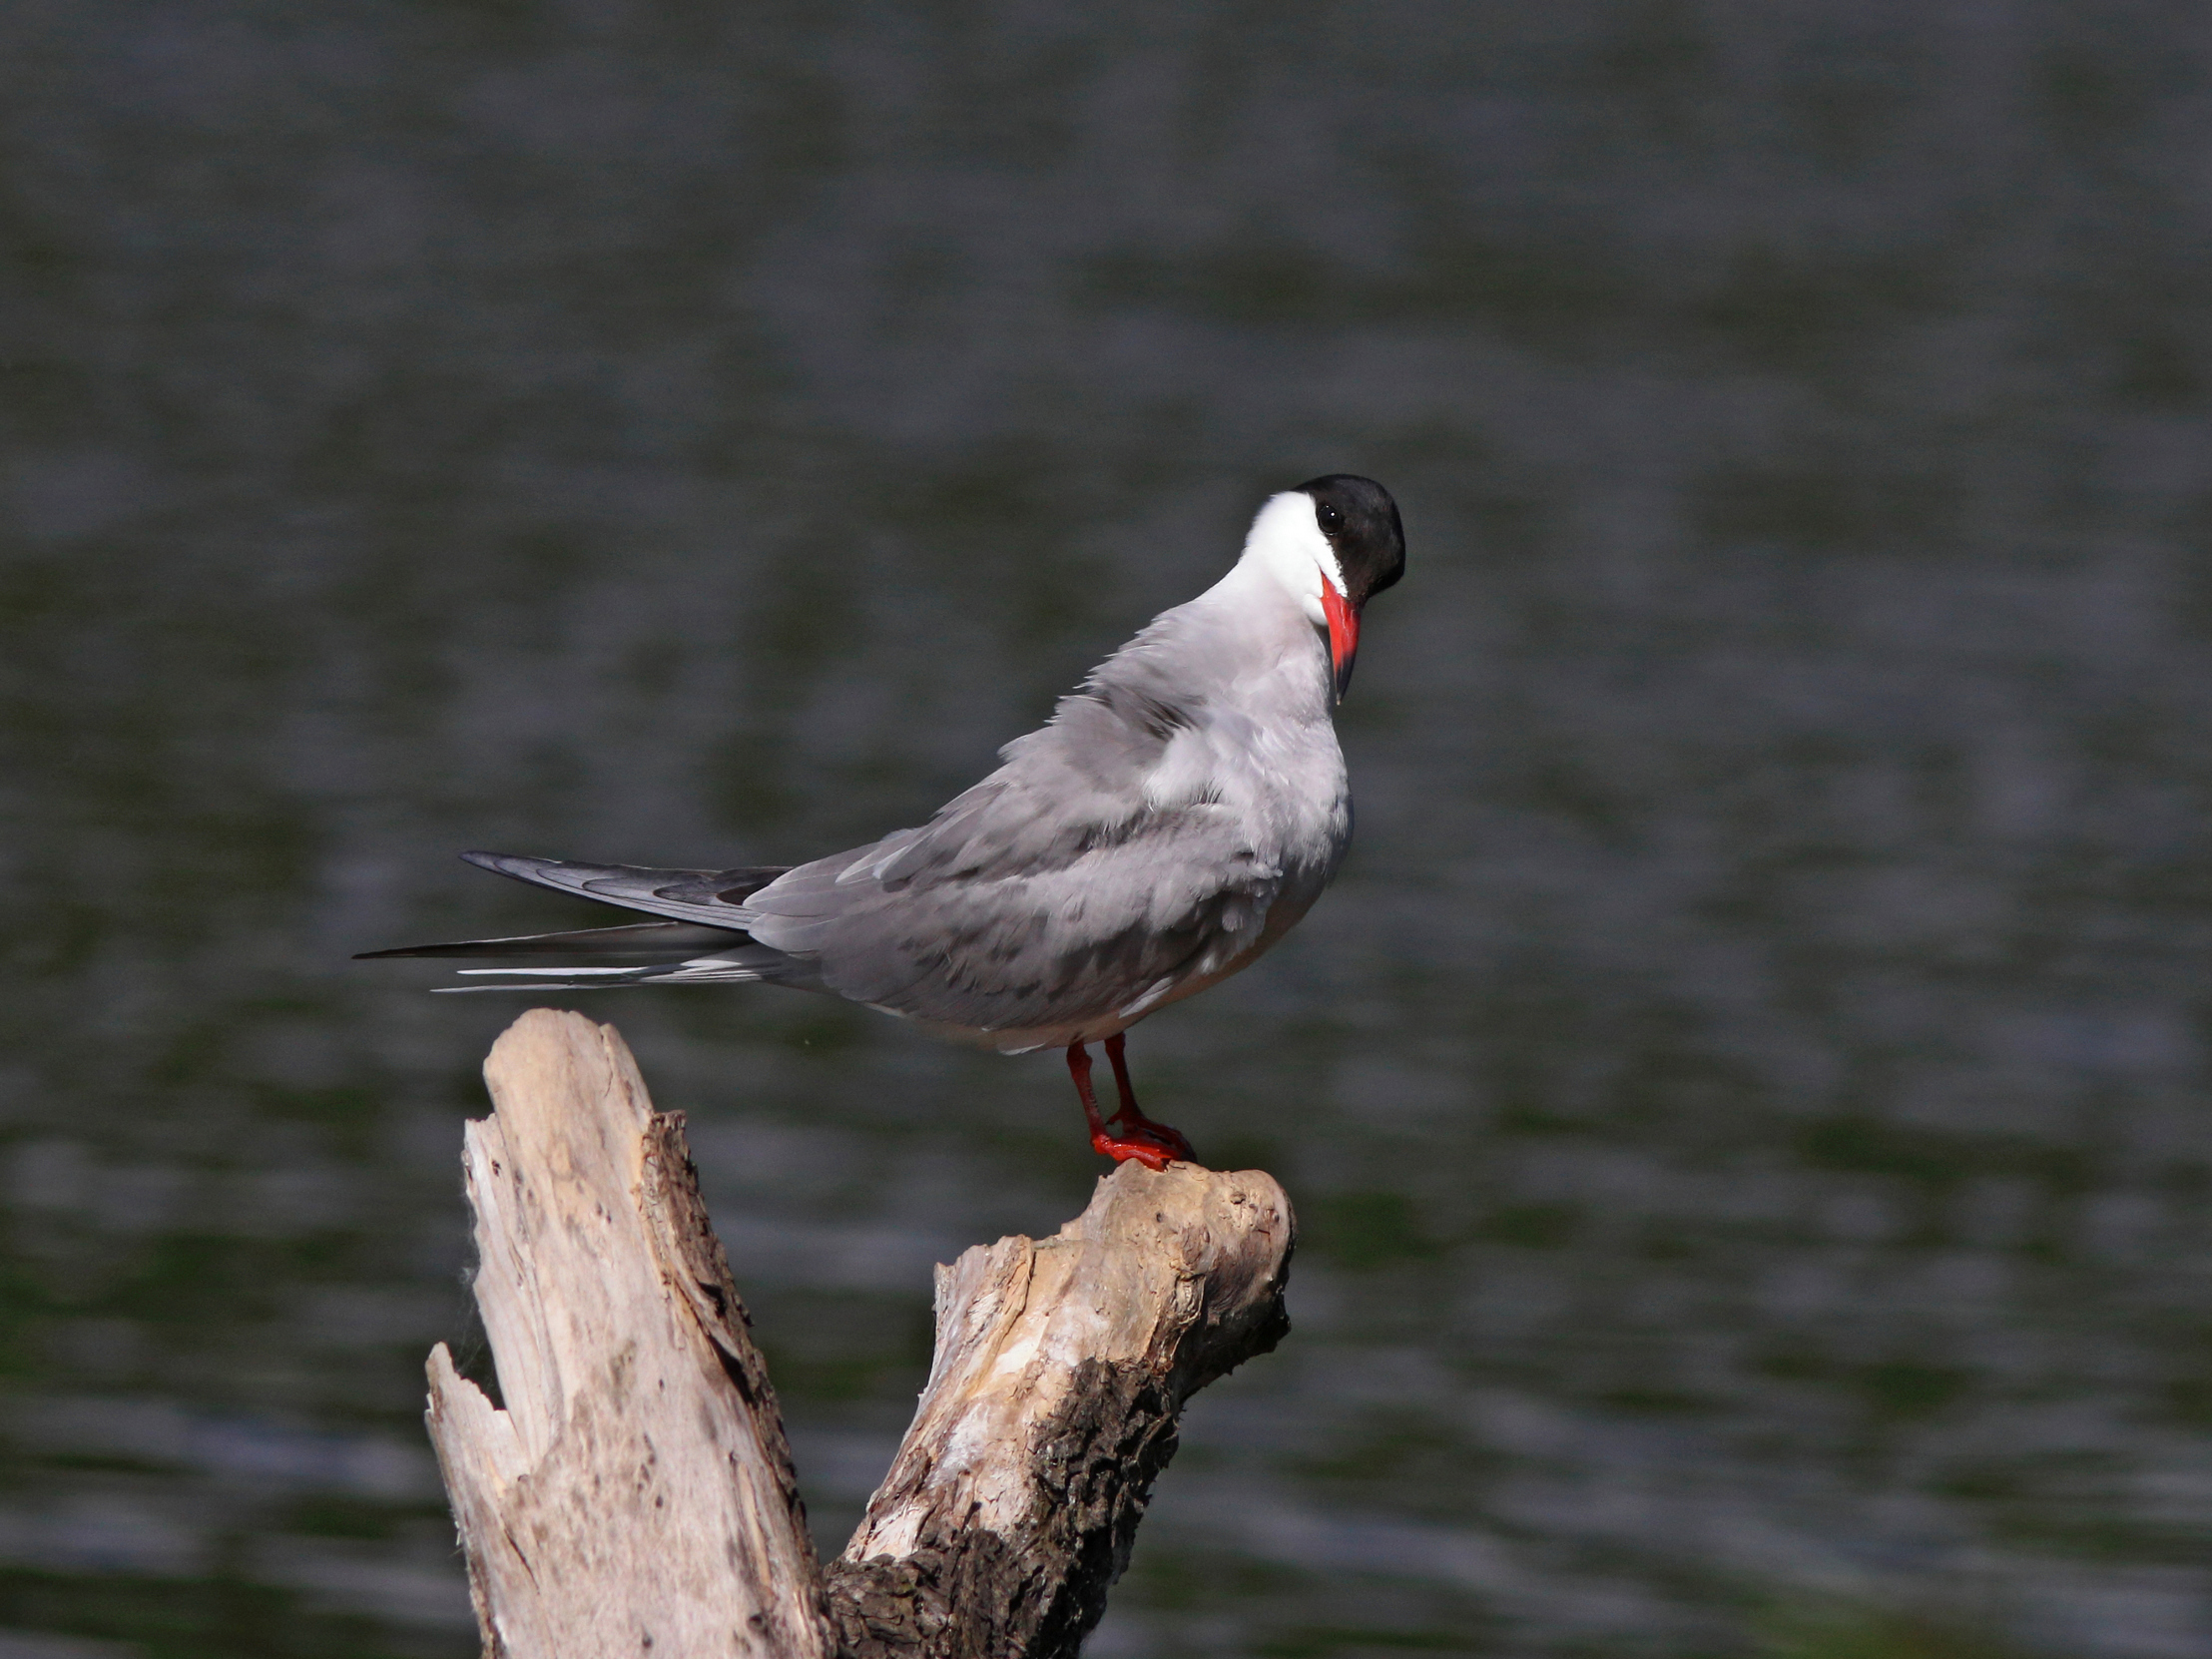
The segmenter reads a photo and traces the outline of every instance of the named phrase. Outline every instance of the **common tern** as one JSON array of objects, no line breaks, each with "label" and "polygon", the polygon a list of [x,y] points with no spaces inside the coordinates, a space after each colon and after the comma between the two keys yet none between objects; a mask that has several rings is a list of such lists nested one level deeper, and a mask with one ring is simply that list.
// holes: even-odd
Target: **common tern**
[{"label": "common tern", "polygon": [[[1368,477],[1334,473],[1273,496],[1260,508],[1235,567],[1198,598],[1162,613],[1061,701],[1047,724],[1002,749],[1003,766],[918,826],[799,866],[669,869],[468,851],[465,860],[504,875],[659,918],[619,926],[364,952],[364,956],[523,959],[534,964],[459,970],[501,982],[445,989],[570,990],[640,984],[769,983],[831,994],[912,1020],[943,1036],[1008,1053],[1063,1048],[1098,1153],[1159,1168],[1194,1155],[1183,1135],[1140,1111],[1125,1066],[1124,1033],[1137,1021],[1250,965],[1306,913],[1341,865],[1354,824],[1348,777],[1332,718],[1353,677],[1364,604],[1401,577],[1405,557],[1400,515],[1388,492]],[[1102,1042],[1117,1082],[1119,1110],[1102,1118],[1090,1083],[1091,1043]]]}]

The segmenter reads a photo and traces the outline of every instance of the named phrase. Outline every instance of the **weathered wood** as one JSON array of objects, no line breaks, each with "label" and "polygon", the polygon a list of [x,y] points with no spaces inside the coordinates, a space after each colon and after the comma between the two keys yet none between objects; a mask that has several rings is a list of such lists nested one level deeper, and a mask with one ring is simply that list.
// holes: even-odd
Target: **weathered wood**
[{"label": "weathered wood", "polygon": [[759,1659],[825,1659],[830,1649],[816,1565],[774,1396],[696,1191],[678,1116],[655,1117],[631,1055],[615,1032],[576,1015],[533,1010],[502,1035],[484,1067],[496,1113],[467,1127],[464,1159],[481,1263],[474,1283],[505,1409],[456,1373],[442,1343],[430,1358],[430,1430],[461,1534],[486,1654],[511,1659],[755,1656]]},{"label": "weathered wood", "polygon": [[494,1659],[723,1659],[1027,1658],[1071,1654],[1101,1613],[1190,1392],[1276,1343],[1288,1329],[1281,1298],[1295,1231],[1287,1199],[1269,1176],[1124,1164],[1102,1182],[1085,1212],[1049,1240],[1003,1239],[938,1270],[936,1358],[913,1424],[850,1546],[825,1575],[817,1569],[774,1396],[685,1151],[681,1114],[656,1115],[620,1036],[579,1016],[537,1009],[508,1029],[485,1065],[496,1112],[468,1126],[464,1159],[481,1260],[475,1283],[505,1409],[457,1375],[443,1344],[430,1356],[430,1427],[464,1545],[486,1654]]},{"label": "weathered wood", "polygon": [[1158,1174],[1129,1161],[1101,1182],[1089,1208],[1049,1240],[1010,1239],[969,1251],[936,1279],[937,1336],[932,1371],[913,1423],[851,1542],[827,1573],[840,1654],[852,1658],[1071,1655],[1103,1611],[1107,1589],[1124,1567],[1153,1479],[1175,1450],[1177,1415],[1191,1392],[1278,1342],[1289,1329],[1282,1298],[1295,1231],[1288,1200],[1273,1179],[1259,1172],[1216,1173],[1179,1163]]}]

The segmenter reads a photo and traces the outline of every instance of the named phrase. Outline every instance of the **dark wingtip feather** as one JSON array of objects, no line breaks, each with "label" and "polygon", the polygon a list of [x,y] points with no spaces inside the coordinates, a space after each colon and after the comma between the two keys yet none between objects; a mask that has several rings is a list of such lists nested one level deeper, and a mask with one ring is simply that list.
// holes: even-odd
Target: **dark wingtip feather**
[{"label": "dark wingtip feather", "polygon": [[388,948],[352,954],[352,960],[403,958],[506,955],[512,952],[484,948],[509,942],[501,941],[471,941]]},{"label": "dark wingtip feather", "polygon": [[400,958],[455,958],[500,959],[552,955],[581,959],[572,965],[626,961],[657,965],[685,955],[725,950],[753,943],[744,931],[676,920],[658,920],[599,928],[390,948],[356,954],[353,959]]}]

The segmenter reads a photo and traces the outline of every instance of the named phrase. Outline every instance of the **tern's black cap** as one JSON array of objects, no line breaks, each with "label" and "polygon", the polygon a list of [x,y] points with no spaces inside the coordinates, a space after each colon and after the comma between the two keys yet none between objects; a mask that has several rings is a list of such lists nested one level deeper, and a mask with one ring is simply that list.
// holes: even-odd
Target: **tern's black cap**
[{"label": "tern's black cap", "polygon": [[1359,475],[1333,474],[1311,480],[1297,487],[1315,501],[1318,523],[1333,547],[1346,582],[1348,598],[1355,608],[1400,579],[1405,563],[1404,539],[1398,509],[1388,492],[1374,480]]}]

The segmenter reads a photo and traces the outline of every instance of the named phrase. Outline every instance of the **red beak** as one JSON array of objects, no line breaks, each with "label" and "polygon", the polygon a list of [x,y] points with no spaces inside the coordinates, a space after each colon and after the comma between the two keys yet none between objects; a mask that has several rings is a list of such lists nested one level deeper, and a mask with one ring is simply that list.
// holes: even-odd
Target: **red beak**
[{"label": "red beak", "polygon": [[1325,576],[1322,582],[1322,600],[1329,631],[1336,696],[1339,703],[1343,700],[1352,678],[1358,646],[1360,624],[1359,615],[1349,602]]}]

